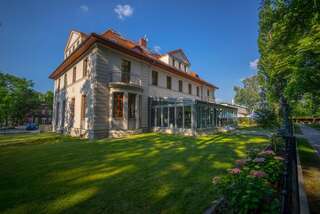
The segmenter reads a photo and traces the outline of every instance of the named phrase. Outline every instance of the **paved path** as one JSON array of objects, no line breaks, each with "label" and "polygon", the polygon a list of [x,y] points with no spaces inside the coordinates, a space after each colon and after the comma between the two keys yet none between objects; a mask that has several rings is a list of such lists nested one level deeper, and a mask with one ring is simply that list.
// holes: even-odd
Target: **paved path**
[{"label": "paved path", "polygon": [[315,149],[316,149],[319,156],[320,158],[320,131],[317,130],[313,128],[311,128],[305,125],[300,125],[300,128],[304,136]]},{"label": "paved path", "polygon": [[29,134],[36,133],[40,133],[40,129],[34,130],[26,130],[26,127],[24,126],[19,126],[13,129],[0,129],[0,136],[3,135],[21,134],[26,134],[31,133]]}]

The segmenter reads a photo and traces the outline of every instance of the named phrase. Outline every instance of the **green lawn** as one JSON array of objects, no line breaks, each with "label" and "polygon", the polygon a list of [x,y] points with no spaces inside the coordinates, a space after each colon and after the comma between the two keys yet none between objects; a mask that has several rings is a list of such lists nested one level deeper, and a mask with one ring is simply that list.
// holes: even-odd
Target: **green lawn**
[{"label": "green lawn", "polygon": [[316,154],[316,152],[306,139],[300,138],[298,140],[298,147],[303,174],[304,186],[308,199],[311,213],[318,213],[320,209],[320,178],[319,180],[320,174],[320,159]]},{"label": "green lawn", "polygon": [[[45,134],[1,137],[0,151],[0,213],[55,213],[59,212],[70,213],[180,213],[201,213],[215,197],[215,193],[212,189],[211,177],[225,173],[226,170],[234,165],[234,160],[245,156],[248,149],[259,147],[263,147],[268,143],[268,139],[262,137],[226,134],[220,134],[195,138],[151,133],[132,136],[125,139],[107,139],[91,142],[50,134]],[[16,140],[20,144],[13,144]],[[5,142],[11,142],[10,146]]]},{"label": "green lawn", "polygon": [[264,134],[271,135],[276,132],[276,130],[272,128],[265,128],[257,126],[240,126],[238,129],[238,130],[250,133],[250,132],[253,133],[260,133]]}]

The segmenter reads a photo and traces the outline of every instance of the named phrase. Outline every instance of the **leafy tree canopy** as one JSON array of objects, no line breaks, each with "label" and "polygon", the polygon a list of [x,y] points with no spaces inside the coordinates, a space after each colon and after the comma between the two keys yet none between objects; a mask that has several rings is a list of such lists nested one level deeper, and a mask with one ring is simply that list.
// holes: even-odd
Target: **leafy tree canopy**
[{"label": "leafy tree canopy", "polygon": [[320,4],[320,0],[263,0],[260,11],[259,32],[259,37],[258,41],[260,54],[259,69],[259,74],[263,80],[263,87],[266,89],[270,102],[278,102],[280,98],[284,102],[294,107],[297,102],[304,102],[307,96],[310,101],[316,101],[320,95]]},{"label": "leafy tree canopy", "polygon": [[256,108],[259,101],[260,100],[259,95],[259,80],[257,75],[256,75],[247,78],[243,80],[242,79],[243,87],[236,86],[234,87],[235,95],[234,99],[235,103],[248,107],[251,112]]},{"label": "leafy tree canopy", "polygon": [[0,72],[0,125],[5,123],[5,126],[8,126],[9,121],[11,125],[15,125],[20,123],[24,121],[26,114],[33,115],[41,103],[48,104],[51,108],[53,99],[53,95],[50,91],[44,94],[38,92],[33,89],[33,82],[24,78],[20,78],[13,75]]}]

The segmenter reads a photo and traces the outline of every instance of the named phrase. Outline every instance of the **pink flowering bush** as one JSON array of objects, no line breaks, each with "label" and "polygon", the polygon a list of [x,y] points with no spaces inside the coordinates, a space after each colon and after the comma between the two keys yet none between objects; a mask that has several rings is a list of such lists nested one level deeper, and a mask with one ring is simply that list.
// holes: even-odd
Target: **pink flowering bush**
[{"label": "pink flowering bush", "polygon": [[229,172],[231,174],[240,174],[241,170],[238,168],[232,168],[234,169],[230,169]]},{"label": "pink flowering bush", "polygon": [[263,163],[265,160],[266,159],[262,157],[260,158],[258,157],[254,159],[253,162],[258,163]]},{"label": "pink flowering bush", "polygon": [[258,154],[263,156],[266,155],[264,156],[271,155],[275,155],[275,152],[271,150],[265,150],[261,152]]},{"label": "pink flowering bush", "polygon": [[214,184],[218,184],[220,182],[221,178],[222,177],[216,176],[212,178],[212,183]]},{"label": "pink flowering bush", "polygon": [[247,158],[249,159],[239,159],[235,161],[236,165],[238,166],[236,167],[241,167],[245,165],[247,162],[251,160],[252,159]]},{"label": "pink flowering bush", "polygon": [[214,177],[212,181],[215,186],[215,190],[224,197],[227,205],[226,212],[231,213],[279,213],[280,205],[279,199],[280,195],[279,185],[278,185],[282,175],[284,165],[283,158],[270,148],[262,151],[251,151],[247,159],[240,159],[235,161],[236,167],[228,170],[229,173],[223,176],[218,177]]},{"label": "pink flowering bush", "polygon": [[255,170],[251,170],[250,173],[251,176],[259,178],[267,176],[265,175],[267,174],[263,171]]}]

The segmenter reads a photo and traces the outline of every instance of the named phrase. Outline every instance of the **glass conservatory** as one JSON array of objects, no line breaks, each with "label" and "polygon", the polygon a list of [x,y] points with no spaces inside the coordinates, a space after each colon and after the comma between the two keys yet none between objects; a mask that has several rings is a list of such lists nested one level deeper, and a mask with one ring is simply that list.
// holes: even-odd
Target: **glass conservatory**
[{"label": "glass conservatory", "polygon": [[185,132],[189,132],[191,135],[198,131],[207,131],[219,126],[224,126],[229,124],[234,123],[236,116],[236,108],[231,108],[226,106],[220,105],[213,103],[196,100],[189,99],[185,98],[150,98],[150,127],[154,129],[154,131]]}]

